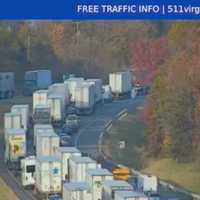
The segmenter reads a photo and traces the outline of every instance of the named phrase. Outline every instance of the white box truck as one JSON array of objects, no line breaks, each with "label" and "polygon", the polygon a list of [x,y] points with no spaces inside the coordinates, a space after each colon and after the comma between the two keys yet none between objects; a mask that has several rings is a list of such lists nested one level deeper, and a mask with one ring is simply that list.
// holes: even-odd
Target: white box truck
[{"label": "white box truck", "polygon": [[10,129],[6,129],[6,135],[5,140],[6,138],[5,145],[5,161],[8,162],[17,162],[22,158],[26,156],[26,134],[24,129],[18,129],[12,128]]},{"label": "white box truck", "polygon": [[36,70],[32,71],[29,71],[25,72],[24,81],[24,95],[32,95],[34,91],[41,89],[47,89],[50,84],[51,86],[52,82],[52,75],[50,70]]},{"label": "white box truck", "polygon": [[105,182],[104,180],[103,186],[102,199],[107,200],[114,200],[116,190],[117,191],[122,191],[131,190],[132,192],[133,188],[129,183],[128,183],[124,181],[116,180],[106,180]]},{"label": "white box truck", "polygon": [[46,156],[50,156],[57,155],[58,148],[60,144],[60,139],[58,135],[53,132],[49,132],[51,131],[45,133],[41,133],[37,134],[36,139],[36,155],[37,157]]},{"label": "white box truck", "polygon": [[113,199],[118,200],[149,200],[149,198],[145,195],[142,193],[137,192],[133,191],[116,191],[115,194],[115,198]]},{"label": "white box truck", "polygon": [[36,161],[36,157],[34,156],[31,156],[27,157],[21,160],[21,180],[23,187],[27,187],[34,186],[35,182],[35,171]]},{"label": "white box truck", "polygon": [[49,95],[48,96],[48,103],[50,106],[51,112],[51,116],[52,122],[56,124],[57,123],[61,123],[63,121],[65,114],[65,105],[63,95],[53,94],[53,93]]},{"label": "white box truck", "polygon": [[66,106],[68,105],[70,101],[70,97],[69,90],[66,84],[64,83],[56,83],[54,84],[49,86],[48,91],[49,96],[51,94],[56,94],[62,96],[63,96],[64,100],[65,107]]},{"label": "white box truck", "polygon": [[87,182],[69,182],[71,183],[67,183],[63,184],[63,200],[93,200],[91,196],[90,189],[90,188]]},{"label": "white box truck", "polygon": [[87,175],[86,180],[89,184],[91,192],[92,198],[92,200],[97,200],[102,199],[102,186],[104,181],[107,180],[113,180],[113,176],[111,172],[110,172],[106,169],[100,168],[96,168],[98,169],[91,169],[87,171]]},{"label": "white box truck", "polygon": [[0,72],[0,99],[10,98],[14,96],[15,90],[15,82],[14,78],[15,80],[14,73],[12,72]]},{"label": "white box truck", "polygon": [[36,161],[36,180],[35,185],[38,191],[42,193],[52,193],[61,192],[61,166],[60,159],[54,156],[49,156],[45,157],[38,157]]},{"label": "white box truck", "polygon": [[86,176],[87,170],[92,169],[100,168],[100,165],[97,164],[97,162],[89,157],[84,157],[74,156],[70,158],[69,163],[70,177],[70,181],[86,181]]},{"label": "white box truck", "polygon": [[132,88],[132,76],[131,72],[127,71],[124,72],[118,72],[109,74],[109,84],[111,88],[112,92],[115,96],[119,96],[129,94],[129,96]]},{"label": "white box truck", "polygon": [[101,102],[102,98],[102,92],[103,94],[102,85],[102,80],[100,79],[87,79],[86,81],[91,84],[94,85],[95,97],[95,103]]},{"label": "white box truck", "polygon": [[34,92],[33,95],[33,112],[35,108],[37,105],[45,105],[47,104],[47,100],[48,90],[38,90]]},{"label": "white box truck", "polygon": [[43,134],[50,132],[53,132],[54,130],[52,125],[50,124],[35,124],[34,126],[33,133],[34,137],[33,138],[34,142],[33,142],[35,147],[36,144],[36,137],[37,135],[42,133]]},{"label": "white box truck", "polygon": [[4,130],[10,128],[22,128],[22,123],[21,114],[18,112],[8,112],[10,113],[5,113],[4,116]]},{"label": "white box truck", "polygon": [[76,87],[75,94],[75,106],[77,110],[77,113],[81,115],[82,114],[91,114],[93,112],[94,108],[95,100],[95,96],[94,85],[92,85],[87,83],[83,83]]},{"label": "white box truck", "polygon": [[59,147],[58,150],[58,157],[60,158],[61,162],[62,178],[63,181],[69,180],[69,173],[70,175],[69,166],[69,159],[73,156],[81,156],[81,153],[77,148],[73,147]]},{"label": "white box truck", "polygon": [[29,110],[29,105],[27,104],[23,104],[25,105],[13,105],[11,108],[11,112],[14,113],[20,113],[21,115],[21,120],[22,128],[24,128],[27,132],[29,125],[29,113],[30,115]]},{"label": "white box truck", "polygon": [[157,192],[158,190],[158,178],[156,176],[152,175],[148,175],[142,174],[144,175],[139,175],[137,178],[137,182],[138,190],[145,192]]},{"label": "white box truck", "polygon": [[80,77],[72,77],[74,78],[70,78],[64,81],[64,82],[67,86],[69,90],[70,97],[70,101],[73,102],[75,101],[75,93],[76,87],[82,83],[83,81],[84,83],[84,78]]}]

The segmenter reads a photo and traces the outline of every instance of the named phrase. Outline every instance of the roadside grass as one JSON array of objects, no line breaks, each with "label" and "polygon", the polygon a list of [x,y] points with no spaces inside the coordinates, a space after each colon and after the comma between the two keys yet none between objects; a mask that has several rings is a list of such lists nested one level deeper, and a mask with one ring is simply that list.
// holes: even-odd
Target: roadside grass
[{"label": "roadside grass", "polygon": [[[138,119],[138,115],[139,111],[137,110],[120,120],[114,122],[112,127],[105,136],[103,141],[105,146],[104,147],[104,151],[107,156],[111,158],[116,162],[133,168],[144,172],[150,174],[155,174],[160,178],[167,181],[179,186],[191,192],[200,193],[200,162],[186,163],[178,163],[174,160],[165,158],[166,159],[162,159],[154,160],[146,155],[148,155],[143,146],[145,142],[145,134],[146,128],[144,124]],[[119,141],[125,141],[126,145],[126,149],[119,149]]]},{"label": "roadside grass", "polygon": [[200,193],[200,165],[198,162],[188,163],[177,163],[175,160],[171,159],[162,159],[158,160],[149,162],[148,167],[143,170],[144,172],[154,174],[163,179],[164,180],[171,182],[189,191]]},{"label": "roadside grass", "polygon": [[14,193],[7,185],[0,177],[0,200],[19,200]]},{"label": "roadside grass", "polygon": [[[143,165],[144,163],[141,155],[143,155],[143,146],[145,139],[145,125],[138,119],[137,114],[137,110],[136,113],[127,115],[127,116],[120,120],[115,122],[114,123],[112,127],[108,132],[109,133],[105,135],[104,144],[104,145],[109,148],[106,148],[106,154],[110,155],[114,161],[115,161],[136,169],[140,169]],[[125,148],[120,150],[119,146],[119,141],[124,141],[125,143]]]}]

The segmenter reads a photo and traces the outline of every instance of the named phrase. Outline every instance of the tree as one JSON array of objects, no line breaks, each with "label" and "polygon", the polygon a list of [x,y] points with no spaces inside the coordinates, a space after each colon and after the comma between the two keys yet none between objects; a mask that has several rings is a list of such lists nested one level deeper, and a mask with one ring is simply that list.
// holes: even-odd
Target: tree
[{"label": "tree", "polygon": [[155,76],[157,71],[159,68],[164,62],[168,52],[168,43],[167,38],[163,36],[163,37],[156,39],[145,39],[143,38],[135,42],[132,46],[132,62],[135,74],[137,81],[141,84],[147,85],[151,84]]}]

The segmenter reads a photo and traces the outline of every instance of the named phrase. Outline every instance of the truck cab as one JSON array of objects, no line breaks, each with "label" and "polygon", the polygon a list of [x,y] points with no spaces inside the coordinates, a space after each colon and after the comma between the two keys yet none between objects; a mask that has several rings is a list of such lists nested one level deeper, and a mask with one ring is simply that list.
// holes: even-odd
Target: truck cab
[{"label": "truck cab", "polygon": [[29,156],[31,157],[27,157],[21,160],[21,170],[22,170],[21,174],[22,184],[25,188],[29,187],[34,186],[35,182],[35,171],[36,161],[35,156]]}]

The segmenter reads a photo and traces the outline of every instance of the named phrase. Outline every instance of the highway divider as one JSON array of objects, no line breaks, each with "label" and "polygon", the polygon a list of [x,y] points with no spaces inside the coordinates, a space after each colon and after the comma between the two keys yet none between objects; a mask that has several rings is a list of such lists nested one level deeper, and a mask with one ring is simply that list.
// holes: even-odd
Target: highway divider
[{"label": "highway divider", "polygon": [[[109,159],[104,152],[102,147],[103,142],[103,138],[105,134],[107,134],[110,129],[112,126],[113,122],[117,120],[121,120],[124,117],[128,115],[128,110],[126,109],[124,109],[116,115],[113,120],[111,120],[107,123],[106,124],[104,128],[104,129],[103,133],[102,131],[99,137],[98,146],[99,153],[105,160],[109,160]],[[175,192],[183,193],[184,194],[192,197],[193,200],[200,200],[200,195],[195,193],[192,193],[182,188],[176,186],[172,184],[162,180],[159,180],[159,184],[166,188],[167,188]],[[136,175],[141,175],[143,174],[139,171],[132,169],[131,168],[132,173]],[[117,163],[116,164],[117,166]]]}]

